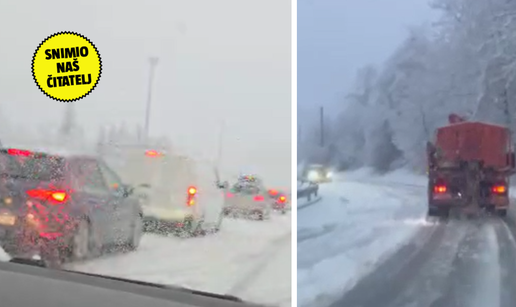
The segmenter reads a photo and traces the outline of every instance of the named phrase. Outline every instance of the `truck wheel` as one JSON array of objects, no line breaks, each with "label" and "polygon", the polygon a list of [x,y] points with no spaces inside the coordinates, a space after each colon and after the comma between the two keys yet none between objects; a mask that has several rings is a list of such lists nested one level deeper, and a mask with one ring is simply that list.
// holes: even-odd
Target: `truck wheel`
[{"label": "truck wheel", "polygon": [[60,269],[64,262],[62,255],[59,251],[59,250],[55,248],[43,247],[40,251],[41,259],[41,263],[42,263],[44,267],[52,269]]},{"label": "truck wheel", "polygon": [[224,219],[224,215],[222,212],[219,216],[217,223],[213,229],[213,233],[219,232],[221,228],[223,219]]},{"label": "truck wheel", "polygon": [[206,232],[203,226],[203,220],[200,220],[196,223],[192,223],[191,234],[192,237],[196,237],[205,236],[206,234]]},{"label": "truck wheel", "polygon": [[507,215],[507,210],[505,209],[500,209],[502,210],[497,210],[497,214],[501,217],[506,217]]},{"label": "truck wheel", "polygon": [[257,211],[259,210],[255,211],[251,214],[252,219],[254,220],[263,221],[264,219],[264,215],[262,211]]},{"label": "truck wheel", "polygon": [[144,230],[143,219],[143,214],[139,213],[137,217],[133,222],[132,229],[132,231],[130,239],[127,243],[127,246],[129,250],[133,251],[138,249]]},{"label": "truck wheel", "polygon": [[69,260],[75,261],[80,260],[84,260],[89,257],[90,253],[90,243],[91,239],[90,235],[91,229],[90,225],[86,219],[81,219],[75,229],[71,241],[71,259]]}]

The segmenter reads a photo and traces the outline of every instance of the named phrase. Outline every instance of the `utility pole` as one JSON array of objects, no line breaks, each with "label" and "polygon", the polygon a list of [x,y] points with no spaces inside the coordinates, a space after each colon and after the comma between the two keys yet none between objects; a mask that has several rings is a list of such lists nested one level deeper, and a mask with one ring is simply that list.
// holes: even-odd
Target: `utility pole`
[{"label": "utility pole", "polygon": [[226,122],[222,121],[220,127],[218,139],[218,151],[217,162],[217,166],[220,167],[222,158],[223,146],[224,137],[225,129],[225,123]]},{"label": "utility pole", "polygon": [[152,91],[152,87],[154,79],[154,75],[155,69],[158,63],[158,57],[150,57],[149,60],[150,65],[149,76],[148,91],[148,95],[146,105],[146,113],[144,131],[144,141],[147,142],[149,137],[150,117],[151,107]]},{"label": "utility pole", "polygon": [[323,147],[324,147],[325,143],[324,136],[324,107],[320,107],[320,146]]}]

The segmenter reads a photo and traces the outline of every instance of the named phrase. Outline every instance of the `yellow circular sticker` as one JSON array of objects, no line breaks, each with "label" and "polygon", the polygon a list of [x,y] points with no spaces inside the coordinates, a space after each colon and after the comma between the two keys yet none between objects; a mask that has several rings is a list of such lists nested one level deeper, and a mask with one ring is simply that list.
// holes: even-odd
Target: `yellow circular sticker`
[{"label": "yellow circular sticker", "polygon": [[91,41],[82,35],[72,32],[59,32],[48,37],[40,44],[33,55],[32,64],[32,71],[34,80],[41,91],[50,98],[60,101],[67,102],[75,101],[85,97],[94,89],[100,79],[102,68],[102,62],[99,52]]}]

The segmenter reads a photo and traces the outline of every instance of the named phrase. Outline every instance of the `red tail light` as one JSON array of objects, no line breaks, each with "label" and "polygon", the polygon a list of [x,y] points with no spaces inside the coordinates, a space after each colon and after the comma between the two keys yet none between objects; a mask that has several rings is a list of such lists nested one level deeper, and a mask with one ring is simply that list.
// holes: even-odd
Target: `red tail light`
[{"label": "red tail light", "polygon": [[264,197],[262,195],[258,195],[254,197],[254,200],[257,201],[264,201]]},{"label": "red tail light", "polygon": [[151,157],[155,157],[163,155],[159,152],[155,150],[147,150],[145,153],[146,156]]},{"label": "red tail light", "polygon": [[32,190],[29,190],[25,193],[29,196],[36,199],[47,201],[49,201],[53,203],[62,203],[68,200],[69,196],[65,191],[52,191],[40,189],[36,189]]},{"label": "red tail light", "polygon": [[447,191],[447,187],[443,185],[437,185],[435,186],[434,187],[434,193],[446,193]]},{"label": "red tail light", "polygon": [[189,195],[195,195],[197,191],[195,187],[189,187],[188,192]]},{"label": "red tail light", "polygon": [[234,196],[232,193],[228,193],[226,194],[228,198],[230,198]]},{"label": "red tail light", "polygon": [[286,197],[284,196],[280,196],[279,199],[280,202],[282,203],[286,202]]},{"label": "red tail light", "polygon": [[10,155],[26,156],[30,156],[31,154],[31,152],[27,150],[14,149],[10,148],[12,149],[8,149],[7,152]]},{"label": "red tail light", "polygon": [[269,194],[272,196],[274,196],[278,194],[278,191],[273,189],[271,189],[270,191],[269,189]]},{"label": "red tail light", "polygon": [[502,194],[507,192],[507,190],[505,186],[501,185],[497,186],[493,186],[492,191],[493,193],[498,194]]},{"label": "red tail light", "polygon": [[198,190],[194,187],[192,186],[188,188],[187,193],[187,205],[189,206],[193,206],[195,203],[195,198],[197,191]]}]

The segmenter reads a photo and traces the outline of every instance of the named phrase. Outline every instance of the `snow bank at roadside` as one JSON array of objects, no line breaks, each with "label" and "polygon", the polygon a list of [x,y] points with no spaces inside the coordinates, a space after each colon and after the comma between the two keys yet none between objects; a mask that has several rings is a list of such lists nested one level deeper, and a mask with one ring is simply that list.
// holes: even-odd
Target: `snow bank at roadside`
[{"label": "snow bank at roadside", "polygon": [[[375,175],[368,169],[338,174],[334,182],[320,186],[321,201],[316,204],[298,212],[298,306],[308,306],[315,302],[318,307],[336,299],[355,284],[359,279],[370,272],[389,255],[410,239],[419,228],[430,225],[425,221],[426,206],[424,202],[426,190],[424,186],[424,177],[402,170],[381,176]],[[422,186],[409,189],[404,184]]]}]

